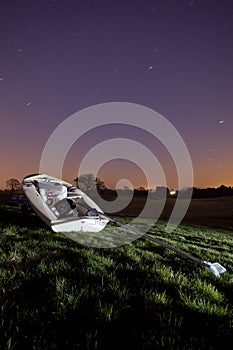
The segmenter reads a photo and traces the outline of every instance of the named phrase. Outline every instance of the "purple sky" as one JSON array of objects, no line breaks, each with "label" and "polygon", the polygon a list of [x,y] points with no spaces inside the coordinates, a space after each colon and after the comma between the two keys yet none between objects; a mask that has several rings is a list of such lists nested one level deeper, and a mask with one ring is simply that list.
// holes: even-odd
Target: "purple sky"
[{"label": "purple sky", "polygon": [[[194,166],[195,186],[204,186],[233,185],[233,164],[232,160],[233,136],[233,1],[153,1],[149,0],[119,1],[78,0],[22,1],[1,1],[0,10],[0,119],[1,123],[0,136],[0,188],[4,188],[7,179],[14,176],[20,180],[29,173],[37,172],[42,151],[47,140],[55,128],[70,115],[86,107],[100,103],[117,101],[137,103],[154,109],[167,118],[177,129],[187,144]],[[89,148],[112,135],[120,137],[129,136],[151,148],[156,155],[158,147],[145,134],[137,132],[133,129],[125,131],[121,129],[115,130],[100,128],[92,133],[92,142],[88,137],[81,139],[76,151],[74,146],[68,157],[64,174],[72,180],[76,175],[77,166],[82,157]],[[109,187],[114,183],[113,172],[119,178],[131,175],[124,162],[114,161],[112,167],[108,165],[101,175]],[[166,155],[159,151],[162,166],[166,169]],[[171,178],[172,170],[167,184],[174,187],[176,181]],[[138,178],[133,179],[135,185],[139,185],[142,180],[138,171]]]}]

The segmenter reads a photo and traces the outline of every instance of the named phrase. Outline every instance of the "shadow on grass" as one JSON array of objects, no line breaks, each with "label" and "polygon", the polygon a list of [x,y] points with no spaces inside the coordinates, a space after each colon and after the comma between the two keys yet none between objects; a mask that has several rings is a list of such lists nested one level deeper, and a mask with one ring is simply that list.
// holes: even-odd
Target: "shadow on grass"
[{"label": "shadow on grass", "polygon": [[7,225],[17,225],[21,227],[34,228],[48,228],[43,222],[43,221],[39,219],[37,215],[30,211],[28,213],[22,214],[21,211],[14,208],[7,208],[9,209],[0,208],[0,227],[3,227]]}]

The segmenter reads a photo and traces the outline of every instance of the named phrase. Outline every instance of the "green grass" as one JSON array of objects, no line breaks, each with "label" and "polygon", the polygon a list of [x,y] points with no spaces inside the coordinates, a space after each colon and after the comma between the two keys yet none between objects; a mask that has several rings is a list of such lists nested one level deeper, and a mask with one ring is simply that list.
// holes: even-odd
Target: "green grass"
[{"label": "green grass", "polygon": [[[201,259],[213,262],[217,261],[227,268],[227,272],[219,279],[204,269],[166,249],[142,238],[130,244],[118,248],[106,249],[89,248],[71,240],[61,234],[55,234],[45,228],[36,217],[32,217],[26,222],[19,214],[14,216],[14,221],[11,213],[4,213],[0,230],[0,305],[1,309],[0,342],[1,349],[140,349],[220,349],[232,336],[233,316],[232,312],[233,300],[232,290],[233,286],[233,237],[231,231],[200,228],[182,225],[174,233],[162,233],[165,224],[161,222],[151,229],[150,233],[188,252]],[[105,231],[114,233],[115,226],[108,225]]]}]

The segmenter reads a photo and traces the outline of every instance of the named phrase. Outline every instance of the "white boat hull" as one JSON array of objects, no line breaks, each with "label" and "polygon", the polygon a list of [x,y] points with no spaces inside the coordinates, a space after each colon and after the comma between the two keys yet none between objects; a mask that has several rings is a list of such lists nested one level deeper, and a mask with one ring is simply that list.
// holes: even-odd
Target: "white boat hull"
[{"label": "white boat hull", "polygon": [[[60,191],[54,191],[55,184],[59,190],[60,188],[67,189],[73,187],[71,184],[53,177],[44,174],[42,175],[34,175],[24,178],[23,183],[23,190],[30,204],[37,215],[55,232],[101,232],[107,224],[108,220],[104,219],[94,212],[92,216],[91,214],[86,215],[85,211],[89,211],[86,209],[94,209],[98,212],[103,212],[92,199],[80,190],[76,188],[75,192],[75,196],[66,195]],[[77,208],[72,210],[66,202],[74,201],[76,197],[80,200],[82,200],[82,206],[77,200],[76,204]],[[69,207],[70,212],[64,216],[61,214],[61,210],[67,209]],[[59,194],[63,196],[63,198],[59,198]],[[83,212],[80,214],[78,208]],[[46,194],[46,185],[48,189]]]},{"label": "white boat hull", "polygon": [[51,222],[51,227],[54,232],[71,232],[75,231],[86,232],[98,232],[103,230],[103,229],[106,225],[106,220],[101,219],[100,217],[95,217],[97,218],[83,218],[79,220],[73,220],[61,222],[58,220],[54,222]]}]

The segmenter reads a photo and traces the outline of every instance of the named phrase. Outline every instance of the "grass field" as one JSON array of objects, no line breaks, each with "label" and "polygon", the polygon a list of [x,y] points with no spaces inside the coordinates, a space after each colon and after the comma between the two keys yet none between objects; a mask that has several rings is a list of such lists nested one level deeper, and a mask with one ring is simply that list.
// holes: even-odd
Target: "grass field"
[{"label": "grass field", "polygon": [[[150,230],[151,234],[190,253],[198,258],[212,262],[217,261],[227,268],[227,272],[218,278],[199,266],[143,238],[125,246],[111,249],[89,248],[71,240],[61,234],[55,234],[50,231],[34,216],[29,216],[26,221],[18,212],[0,210],[0,303],[1,307],[0,348],[7,349],[146,349],[228,349],[227,340],[232,341],[233,333],[233,234],[231,230],[199,227],[183,224],[172,234],[162,233],[165,224],[161,221]],[[105,230],[114,234],[115,226],[109,224]],[[123,217],[126,222],[131,220]]]},{"label": "grass field", "polygon": [[[229,229],[233,231],[233,197],[229,196],[230,197],[225,197],[202,199],[192,199],[191,203],[185,216],[183,220],[184,223],[190,223],[193,225],[206,226],[208,227]],[[139,215],[144,206],[147,199],[146,197],[140,197],[138,198],[134,198],[128,206],[118,213],[123,216],[135,216]],[[173,208],[175,204],[176,200],[175,198],[168,198],[166,202],[160,218],[167,220],[170,216]],[[148,217],[155,218],[155,208],[160,207],[160,200],[154,198],[150,199],[149,198],[150,208],[148,211]]]}]

